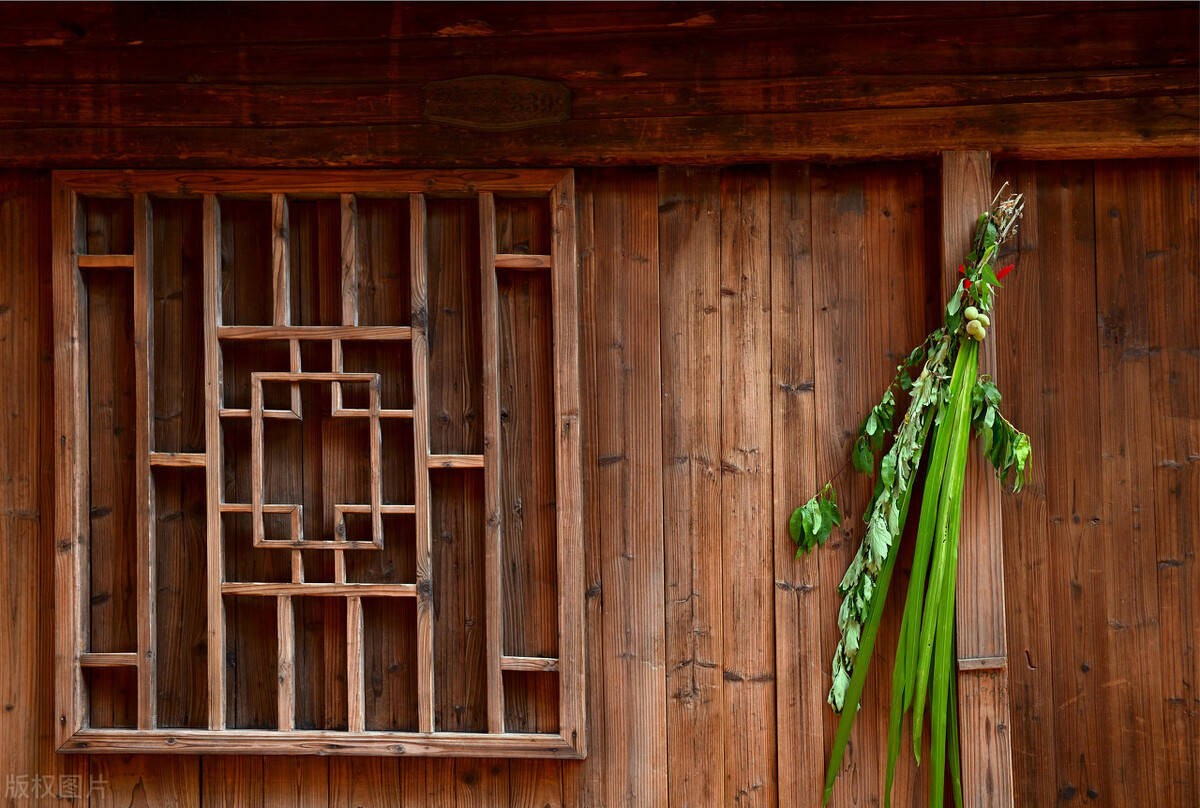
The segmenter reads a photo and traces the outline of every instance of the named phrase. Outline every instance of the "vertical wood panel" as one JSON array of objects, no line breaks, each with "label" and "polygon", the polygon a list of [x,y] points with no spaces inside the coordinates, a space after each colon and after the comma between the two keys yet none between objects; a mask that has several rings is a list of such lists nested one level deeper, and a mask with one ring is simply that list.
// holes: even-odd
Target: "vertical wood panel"
[{"label": "vertical wood panel", "polygon": [[721,185],[720,315],[721,435],[720,439],[722,566],[726,574],[722,583],[723,648],[722,667],[724,713],[725,804],[768,806],[776,803],[773,578],[762,573],[773,567],[773,513],[771,425],[770,234],[769,176],[761,169],[725,169]]},{"label": "vertical wood panel", "polygon": [[713,805],[722,801],[725,780],[722,681],[722,621],[721,506],[721,391],[719,365],[721,322],[720,306],[721,184],[719,169],[664,168],[659,171],[659,239],[663,416],[663,491],[666,592],[667,731],[670,800],[673,805]]},{"label": "vertical wood panel", "polygon": [[1111,740],[1103,707],[1106,698],[1101,688],[1115,677],[1104,655],[1105,601],[1102,554],[1102,487],[1100,455],[1099,390],[1096,369],[1098,353],[1092,172],[1090,164],[1048,163],[1040,167],[1037,192],[1038,220],[1029,224],[1037,228],[1039,249],[1054,262],[1042,267],[1040,294],[1048,306],[1041,349],[1045,358],[1044,390],[1047,430],[1044,451],[1051,565],[1051,664],[1053,672],[1056,790],[1063,797],[1090,793],[1106,795],[1112,791]]},{"label": "vertical wood panel", "polygon": [[1027,381],[1046,378],[1043,330],[1057,306],[1041,296],[1041,274],[1058,269],[1057,257],[1039,247],[1037,165],[1015,164],[997,167],[993,181],[994,191],[1007,179],[1012,190],[1025,194],[1026,205],[1023,223],[1001,262],[1016,262],[1016,270],[1006,278],[997,303],[1009,338],[996,344],[1000,377],[1010,381],[1003,386],[1005,416],[1029,435],[1033,449],[1028,483],[1018,496],[1002,496],[1005,557],[1006,619],[1013,759],[1014,805],[1032,805],[1055,791],[1055,712],[1051,658],[1051,564],[1046,500],[1047,448],[1043,384]]},{"label": "vertical wood panel", "polygon": [[1116,804],[1136,804],[1143,794],[1152,793],[1165,774],[1164,755],[1168,752],[1162,738],[1162,684],[1158,651],[1160,646],[1156,528],[1154,507],[1153,415],[1140,401],[1152,384],[1148,279],[1162,262],[1153,256],[1170,243],[1169,222],[1162,207],[1161,175],[1152,170],[1123,171],[1117,164],[1098,163],[1095,168],[1094,215],[1096,234],[1096,303],[1099,328],[1098,389],[1105,406],[1100,408],[1102,497],[1101,551],[1107,562],[1102,572],[1106,607],[1105,645],[1110,670],[1120,673],[1103,688],[1108,716],[1114,791],[1106,797]]},{"label": "vertical wood panel", "polygon": [[661,443],[658,292],[657,187],[653,171],[621,170],[598,172],[592,194],[592,260],[583,263],[583,295],[590,306],[583,319],[590,327],[591,374],[596,408],[594,430],[589,432],[597,446],[590,492],[596,499],[603,596],[603,664],[596,680],[606,687],[606,716],[596,731],[603,732],[603,804],[610,807],[666,804],[667,784],[665,711]]},{"label": "vertical wood panel", "polygon": [[222,527],[219,507],[222,500],[222,474],[221,427],[219,419],[219,396],[221,388],[221,358],[216,339],[216,330],[221,321],[221,239],[220,208],[215,195],[204,195],[203,206],[204,298],[204,351],[206,418],[205,432],[207,520],[206,572],[207,590],[207,659],[209,696],[208,711],[208,726],[212,729],[224,729],[226,720],[225,655],[225,616],[220,587],[225,572],[221,536]]},{"label": "vertical wood panel", "polygon": [[[999,483],[978,442],[968,456],[964,480],[962,526],[958,558],[956,610],[956,652],[958,660],[977,658],[1006,658],[1004,599],[1003,540]],[[957,673],[961,757],[964,804],[972,806],[1012,806],[1012,777],[1007,674],[1004,668],[996,670],[965,670]],[[990,155],[985,152],[946,152],[941,155],[941,288],[946,295],[957,286],[960,276],[957,270],[970,248],[979,215],[988,208],[992,198]],[[1007,332],[1003,318],[1006,308],[999,304],[989,336],[979,348],[979,373],[997,375],[997,346]],[[1003,390],[1007,379],[997,379]]]},{"label": "vertical wood panel", "polygon": [[778,773],[778,791],[782,799],[814,800],[823,788],[825,741],[822,731],[826,682],[823,672],[827,661],[820,653],[821,611],[820,569],[823,553],[810,553],[797,559],[787,526],[792,509],[823,482],[816,475],[815,452],[814,325],[810,169],[806,166],[774,166],[771,178],[771,247],[772,413],[774,509],[773,521]]},{"label": "vertical wood panel", "polygon": [[1150,326],[1151,374],[1149,392],[1152,414],[1154,503],[1160,636],[1160,675],[1163,701],[1161,742],[1165,748],[1164,768],[1152,796],[1142,795],[1147,801],[1157,798],[1162,805],[1194,805],[1200,802],[1200,702],[1196,691],[1200,680],[1200,650],[1196,627],[1200,624],[1199,579],[1196,556],[1200,532],[1200,432],[1200,328],[1193,313],[1200,309],[1200,280],[1195,269],[1200,263],[1200,206],[1196,160],[1142,163],[1124,170],[1146,174],[1143,216],[1123,225],[1133,239],[1143,232]]},{"label": "vertical wood panel", "polygon": [[138,661],[137,680],[138,727],[144,730],[157,725],[156,654],[155,496],[150,464],[150,452],[154,450],[153,309],[152,207],[145,193],[134,197],[134,279],[133,324],[135,357],[136,501],[136,581]]}]

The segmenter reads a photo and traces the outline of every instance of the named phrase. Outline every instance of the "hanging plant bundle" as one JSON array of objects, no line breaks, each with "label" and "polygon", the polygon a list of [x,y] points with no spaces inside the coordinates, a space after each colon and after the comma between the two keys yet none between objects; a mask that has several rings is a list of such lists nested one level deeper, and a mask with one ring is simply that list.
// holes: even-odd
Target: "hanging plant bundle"
[{"label": "hanging plant bundle", "polygon": [[[944,322],[898,366],[896,377],[860,425],[850,458],[855,470],[875,477],[874,492],[862,518],[866,524],[864,538],[837,590],[843,598],[837,619],[841,636],[832,661],[832,684],[827,701],[840,716],[827,773],[824,801],[830,797],[862,694],[918,472],[924,467],[925,477],[908,591],[906,595],[894,670],[884,804],[888,806],[905,714],[911,712],[912,745],[919,766],[926,703],[930,713],[930,806],[943,806],[947,763],[956,805],[962,804],[954,667],[954,624],[959,531],[967,455],[972,430],[1002,481],[1016,491],[1025,484],[1030,450],[1029,439],[1000,414],[1001,394],[989,378],[978,376],[978,346],[987,336],[995,294],[1012,265],[998,271],[993,267],[1001,244],[1014,233],[1023,208],[1022,195],[1012,195],[979,216],[971,251],[959,268],[962,278],[946,305]],[[790,517],[789,529],[801,555],[824,543],[842,517],[831,482]],[[908,393],[909,405],[898,426],[894,424],[898,393]]]}]

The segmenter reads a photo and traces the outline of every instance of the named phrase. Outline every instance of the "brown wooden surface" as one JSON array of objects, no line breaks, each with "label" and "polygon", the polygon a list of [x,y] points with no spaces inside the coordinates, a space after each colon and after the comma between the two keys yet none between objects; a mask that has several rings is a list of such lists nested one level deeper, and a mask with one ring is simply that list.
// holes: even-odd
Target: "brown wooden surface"
[{"label": "brown wooden surface", "polygon": [[[1126,163],[1000,163],[994,179],[1013,179],[1031,198],[1014,271],[1000,294],[997,316],[1008,336],[997,345],[1007,416],[1032,435],[1033,481],[1021,495],[1002,497],[1015,803],[1192,806],[1198,800],[1195,631],[1197,325],[1179,312],[1196,309],[1197,165],[1193,160]],[[0,393],[16,407],[2,430],[11,477],[4,476],[4,596],[13,606],[0,628],[14,663],[0,667],[0,680],[14,709],[0,712],[2,733],[26,742],[0,746],[2,772],[105,775],[111,792],[96,805],[145,795],[150,804],[308,805],[566,805],[683,804],[685,766],[726,766],[723,743],[679,743],[670,636],[682,637],[673,566],[685,552],[652,513],[672,514],[670,451],[685,430],[721,429],[711,410],[670,416],[680,360],[670,347],[683,305],[675,295],[680,245],[696,235],[695,226],[664,201],[708,199],[732,178],[674,170],[669,172],[585,171],[578,175],[579,236],[583,269],[583,395],[590,756],[580,762],[329,761],[254,756],[96,757],[89,762],[53,753],[51,589],[53,468],[41,462],[55,438],[50,412],[49,179],[22,172],[1,175],[4,363],[37,386],[9,385]],[[770,173],[773,511],[774,582],[776,786],[783,804],[814,802],[833,725],[823,701],[837,600],[831,592],[853,540],[836,533],[823,553],[796,563],[783,532],[787,511],[841,463],[840,434],[851,430],[902,351],[932,323],[936,272],[925,274],[926,199],[933,189],[918,165],[843,167],[776,166]],[[885,695],[865,704],[835,799],[842,804],[879,798]],[[162,450],[198,451],[203,419],[186,408],[155,440]],[[160,654],[184,654],[167,676],[181,686],[204,664],[203,644],[166,645],[160,632]],[[198,268],[198,217],[180,212],[177,261]],[[196,524],[193,485],[156,478],[156,491],[180,490],[185,524]],[[869,687],[883,694],[891,651],[883,641]],[[198,710],[160,700],[159,712],[205,722],[203,693]],[[745,397],[710,394],[710,406],[740,418]],[[915,804],[922,783],[909,772],[901,779],[896,799]],[[688,353],[720,355],[713,328]],[[156,244],[157,281],[177,277],[163,265],[165,230]],[[712,720],[736,729],[748,716],[722,709]],[[744,650],[726,633],[715,665]],[[195,541],[160,522],[159,543]],[[866,499],[865,485],[842,488],[857,508]],[[160,386],[154,401],[165,417],[174,412]],[[155,475],[201,476],[195,469],[158,469]],[[160,568],[160,580],[187,587],[178,573]],[[697,570],[712,571],[715,556],[702,553]],[[363,601],[368,646],[373,613]],[[811,395],[812,425],[801,413]]]},{"label": "brown wooden surface", "polygon": [[[955,646],[963,795],[965,806],[1013,806],[1012,770],[1004,599],[1003,534],[1000,485],[980,446],[975,446],[968,457],[963,484],[962,525],[959,539],[955,611]],[[940,288],[945,298],[963,278],[958,271],[971,247],[979,214],[988,208],[993,198],[990,155],[986,152],[944,152],[939,159],[940,191]],[[1005,308],[997,307],[987,338],[979,347],[978,373],[991,375],[1003,390],[1018,382],[997,374],[997,349],[1011,333],[1004,325]],[[994,260],[997,269],[1005,265]]]},{"label": "brown wooden surface", "polygon": [[[234,154],[239,164],[264,166],[329,165],[602,165],[930,156],[943,149],[990,149],[994,154],[1035,158],[1194,154],[1200,139],[1198,15],[1194,3],[1133,3],[777,4],[479,4],[386,3],[312,7],[303,16],[249,3],[234,9],[157,7],[139,14],[114,3],[65,4],[5,3],[0,41],[0,152],[8,165],[54,167],[94,165],[226,167]],[[447,103],[463,111],[452,125],[441,111]],[[483,81],[509,91],[472,91]]]}]

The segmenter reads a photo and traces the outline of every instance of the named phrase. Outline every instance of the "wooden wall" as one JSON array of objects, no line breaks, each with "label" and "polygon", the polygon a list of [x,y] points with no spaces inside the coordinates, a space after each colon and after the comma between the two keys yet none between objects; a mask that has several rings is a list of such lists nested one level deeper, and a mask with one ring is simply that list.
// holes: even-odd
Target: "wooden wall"
[{"label": "wooden wall", "polygon": [[[746,3],[317,3],[300,6],[276,3],[4,3],[0,5],[0,151],[7,166],[80,166],[179,167],[379,165],[419,166],[685,164],[932,156],[939,149],[980,149],[1021,158],[1192,155],[1200,122],[1200,14],[1193,2]],[[538,80],[479,84],[469,78],[496,74]]]},{"label": "wooden wall", "polygon": [[[853,429],[901,357],[938,317],[936,179],[922,163],[831,166],[797,164],[738,168],[589,169],[577,172],[581,277],[590,755],[582,762],[214,757],[58,757],[52,746],[52,458],[48,175],[0,172],[0,414],[0,526],[0,654],[0,775],[102,778],[102,789],[73,805],[228,805],[578,806],[815,805],[834,718],[824,704],[830,654],[837,638],[835,586],[857,542],[860,522],[847,522],[821,553],[795,562],[784,525],[790,510],[843,464]],[[1196,551],[1200,494],[1200,360],[1197,162],[1003,163],[995,172],[1028,194],[1027,224],[1020,233],[1018,264],[999,301],[1000,373],[1007,415],[1031,434],[1035,455],[1032,485],[1004,505],[1014,767],[1018,805],[1074,804],[1192,806],[1200,802]],[[881,790],[887,680],[900,613],[890,610],[835,805],[873,803]],[[870,494],[866,481],[844,478],[839,489],[857,514]],[[924,783],[905,768],[898,783],[899,804],[916,804]]]}]

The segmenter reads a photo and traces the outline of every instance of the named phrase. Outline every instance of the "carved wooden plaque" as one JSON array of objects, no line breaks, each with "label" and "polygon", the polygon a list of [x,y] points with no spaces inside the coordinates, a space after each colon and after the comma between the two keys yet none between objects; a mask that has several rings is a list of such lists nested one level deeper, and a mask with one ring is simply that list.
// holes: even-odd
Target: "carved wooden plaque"
[{"label": "carved wooden plaque", "polygon": [[563,122],[570,116],[570,94],[566,87],[554,82],[518,76],[494,75],[478,75],[433,82],[423,87],[422,102],[423,116],[428,120],[474,129],[492,131],[507,131]]},{"label": "carved wooden plaque", "polygon": [[58,740],[62,750],[579,757],[585,754],[583,600],[574,205],[571,172],[382,172],[261,173],[69,172],[57,174],[54,203],[56,420],[60,487],[56,518]]}]

